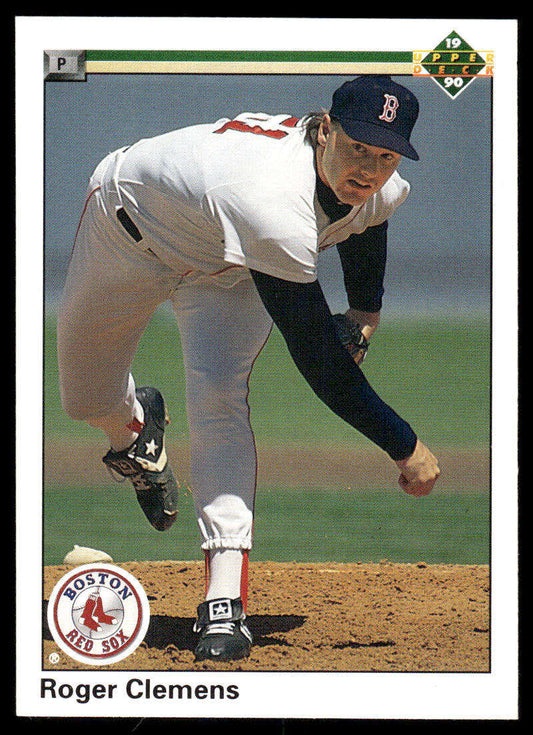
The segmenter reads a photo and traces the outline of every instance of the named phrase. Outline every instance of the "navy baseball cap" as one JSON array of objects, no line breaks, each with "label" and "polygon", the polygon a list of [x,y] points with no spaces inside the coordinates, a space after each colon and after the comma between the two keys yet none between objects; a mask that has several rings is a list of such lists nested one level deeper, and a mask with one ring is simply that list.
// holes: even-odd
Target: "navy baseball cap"
[{"label": "navy baseball cap", "polygon": [[351,138],[357,141],[396,152],[413,160],[419,160],[419,156],[410,143],[410,137],[419,113],[419,102],[411,91],[392,80],[390,76],[380,75],[365,75],[344,83],[333,95],[332,106],[330,110],[331,117],[337,119],[346,134]]}]

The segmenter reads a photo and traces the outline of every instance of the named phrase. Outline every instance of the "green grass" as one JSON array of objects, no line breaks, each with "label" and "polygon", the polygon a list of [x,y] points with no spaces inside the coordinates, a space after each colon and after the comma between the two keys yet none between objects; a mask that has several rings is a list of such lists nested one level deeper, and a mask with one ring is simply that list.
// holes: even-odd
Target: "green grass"
[{"label": "green grass", "polygon": [[[409,422],[420,436],[433,445],[464,446],[486,446],[489,440],[490,394],[490,333],[487,321],[444,322],[385,321],[374,337],[364,368],[365,374],[378,394]],[[250,400],[254,430],[259,440],[316,444],[348,441],[355,446],[370,446],[369,442],[330,411],[314,394],[297,371],[278,331],[274,331],[255,364],[250,383]],[[158,313],[152,320],[140,343],[133,369],[137,384],[154,384],[164,393],[172,418],[171,438],[185,440],[187,436],[181,349],[176,325],[166,314]],[[45,432],[47,437],[58,435],[67,436],[94,437],[94,430],[67,417],[60,408],[55,347],[55,323],[51,317],[46,320],[45,355]]]},{"label": "green grass", "polygon": [[[443,563],[487,563],[489,550],[489,498],[486,492],[446,492],[415,500],[400,491],[336,491],[332,489],[260,486],[257,495],[253,559],[309,561],[389,561]],[[431,447],[488,448],[490,425],[490,335],[488,321],[476,320],[436,321],[385,320],[376,334],[363,370],[375,389]],[[109,489],[45,487],[44,563],[59,564],[73,543],[105,549],[117,561],[136,559],[201,559],[200,541],[191,495],[182,493],[179,523],[164,535],[153,530],[145,520],[132,495],[130,485]],[[257,440],[269,445],[282,444],[286,450],[293,442],[310,446],[345,444],[361,449],[373,445],[339,419],[318,400],[296,370],[276,329],[256,362],[250,385],[251,416]],[[172,419],[168,441],[187,441],[181,349],[176,324],[166,313],[157,312],[141,340],[133,368],[137,384],[156,384],[164,393]],[[45,436],[74,446],[77,439],[95,440],[95,430],[66,416],[60,406],[55,345],[55,320],[48,316],[45,326]]]},{"label": "green grass", "polygon": [[[252,560],[316,562],[330,561],[349,562],[386,560],[400,562],[454,563],[459,564],[488,563],[489,531],[489,501],[486,493],[437,494],[416,500],[399,491],[341,492],[316,488],[303,490],[269,486],[258,488]],[[49,490],[45,495],[45,564],[59,564],[74,543],[105,550],[118,562],[132,560],[201,559],[200,538],[190,494],[182,492],[179,519],[173,528],[162,534],[151,528],[133,498],[133,492],[128,484],[127,488],[108,491],[75,489]]]},{"label": "green grass", "polygon": [[76,544],[104,550],[117,562],[133,560],[200,559],[203,553],[200,548],[200,538],[195,519],[192,498],[189,493],[182,493],[180,500],[179,519],[172,529],[164,533],[154,530],[145,518],[134,497],[133,489],[128,482],[108,490],[76,488],[50,488],[45,491],[44,512],[44,564],[60,564],[66,553]]},{"label": "green grass", "polygon": [[256,503],[255,556],[276,561],[336,561],[343,562],[388,560],[398,562],[457,563],[488,563],[489,507],[487,494],[477,493],[436,494],[423,498],[412,498],[399,491],[384,492],[374,491],[338,492],[320,489],[295,491],[284,495],[283,488],[261,488]]}]

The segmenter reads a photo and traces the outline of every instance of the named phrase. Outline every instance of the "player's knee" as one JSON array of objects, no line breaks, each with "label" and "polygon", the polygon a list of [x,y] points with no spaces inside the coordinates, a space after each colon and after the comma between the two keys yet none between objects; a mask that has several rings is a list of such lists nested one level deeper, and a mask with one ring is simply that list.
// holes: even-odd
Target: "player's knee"
[{"label": "player's knee", "polygon": [[212,424],[229,422],[233,418],[240,421],[240,417],[248,414],[248,387],[236,383],[226,384],[208,381],[201,386],[192,387],[187,390],[187,401],[190,409],[189,413],[193,415],[200,421]]},{"label": "player's knee", "polygon": [[88,421],[90,417],[91,412],[87,406],[82,405],[72,397],[67,394],[63,393],[61,395],[61,404],[64,411],[70,419],[81,421]]},{"label": "player's knee", "polygon": [[198,373],[190,377],[187,384],[187,393],[188,397],[196,402],[198,401],[205,405],[219,405],[232,404],[246,399],[248,394],[248,383],[247,376],[238,375],[223,371],[211,371],[213,372]]},{"label": "player's knee", "polygon": [[73,390],[61,388],[60,393],[62,407],[68,417],[74,420],[81,421],[91,424],[99,420],[101,416],[106,416],[115,412],[116,408],[116,404],[104,400],[102,396],[100,401],[96,396],[89,391]]}]

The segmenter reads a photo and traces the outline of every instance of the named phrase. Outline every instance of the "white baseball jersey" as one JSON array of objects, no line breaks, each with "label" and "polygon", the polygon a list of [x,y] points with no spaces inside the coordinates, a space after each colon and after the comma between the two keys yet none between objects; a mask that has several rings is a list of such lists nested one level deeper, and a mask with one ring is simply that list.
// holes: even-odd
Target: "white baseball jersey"
[{"label": "white baseball jersey", "polygon": [[407,197],[410,186],[395,172],[382,189],[361,206],[355,207],[342,219],[332,223],[322,210],[315,195],[316,179],[312,147],[305,139],[305,128],[302,121],[288,115],[270,115],[263,113],[245,113],[232,120],[224,118],[214,123],[192,126],[147,139],[110,154],[102,163],[101,187],[104,200],[109,207],[124,207],[142,234],[144,247],[149,248],[163,261],[179,272],[185,268],[210,274],[228,286],[248,277],[248,268],[291,281],[310,282],[316,279],[317,256],[320,250],[344,241],[353,233],[359,233],[386,220]]}]

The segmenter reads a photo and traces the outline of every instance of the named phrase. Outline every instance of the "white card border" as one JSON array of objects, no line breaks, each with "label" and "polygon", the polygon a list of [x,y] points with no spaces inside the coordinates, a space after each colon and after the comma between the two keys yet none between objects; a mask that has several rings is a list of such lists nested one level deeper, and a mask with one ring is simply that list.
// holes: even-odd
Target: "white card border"
[{"label": "white card border", "polygon": [[[517,21],[513,19],[379,19],[199,18],[156,18],[40,17],[16,17],[16,207],[17,248],[16,289],[17,338],[16,353],[17,428],[16,461],[17,523],[17,714],[23,716],[226,717],[456,719],[515,719],[517,715],[518,607],[517,526],[517,285],[517,50]],[[40,560],[42,525],[40,498],[31,497],[32,489],[42,488],[42,423],[42,387],[38,346],[42,343],[42,258],[27,258],[27,244],[43,242],[43,91],[42,68],[44,48],[171,48],[265,49],[274,49],[353,50],[355,37],[357,50],[412,50],[438,43],[453,27],[475,47],[495,50],[494,103],[493,334],[503,335],[505,350],[495,350],[493,364],[493,463],[492,588],[492,672],[488,674],[445,674],[219,673],[217,681],[239,681],[241,695],[235,704],[211,702],[182,702],[177,715],[175,703],[117,700],[98,705],[99,712],[67,702],[40,700],[42,570]],[[209,681],[209,676],[194,672],[162,672],[147,675],[158,681]],[[75,682],[102,679],[102,671],[55,673],[57,679]],[[124,682],[132,672],[113,672],[113,680]]]}]

